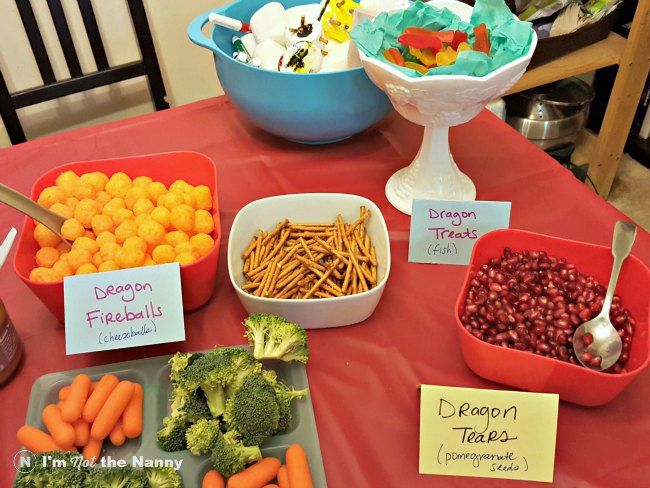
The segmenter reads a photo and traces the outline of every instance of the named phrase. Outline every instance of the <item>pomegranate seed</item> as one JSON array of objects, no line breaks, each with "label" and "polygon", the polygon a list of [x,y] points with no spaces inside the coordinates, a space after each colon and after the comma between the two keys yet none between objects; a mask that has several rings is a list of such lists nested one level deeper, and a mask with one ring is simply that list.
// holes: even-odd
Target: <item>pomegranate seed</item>
[{"label": "pomegranate seed", "polygon": [[582,340],[585,346],[587,347],[593,343],[593,335],[590,333],[586,333],[582,336]]},{"label": "pomegranate seed", "polygon": [[[572,263],[567,263],[566,259],[550,256],[544,251],[526,250],[518,252],[506,247],[501,256],[490,259],[470,277],[465,309],[461,321],[465,328],[477,338],[495,345],[524,351],[579,365],[572,346],[573,335],[578,326],[594,317],[602,308],[606,289],[592,277],[581,274]],[[635,322],[621,302],[620,297],[615,296],[612,303],[611,318],[623,343],[623,352],[617,363],[606,372],[612,373],[625,372],[634,330]],[[593,367],[599,367],[603,359],[588,353],[586,363]],[[582,338],[587,347],[593,342],[593,337],[588,334]]]}]

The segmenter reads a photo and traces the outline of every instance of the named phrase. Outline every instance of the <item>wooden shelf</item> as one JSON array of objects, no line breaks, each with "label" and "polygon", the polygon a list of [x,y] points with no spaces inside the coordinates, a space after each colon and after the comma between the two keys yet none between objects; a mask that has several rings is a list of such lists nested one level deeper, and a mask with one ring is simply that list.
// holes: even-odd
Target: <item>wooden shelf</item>
[{"label": "wooden shelf", "polygon": [[607,38],[594,44],[570,53],[525,72],[522,77],[508,93],[514,93],[545,84],[592,71],[609,66],[619,64],[625,48],[626,39],[612,31]]}]

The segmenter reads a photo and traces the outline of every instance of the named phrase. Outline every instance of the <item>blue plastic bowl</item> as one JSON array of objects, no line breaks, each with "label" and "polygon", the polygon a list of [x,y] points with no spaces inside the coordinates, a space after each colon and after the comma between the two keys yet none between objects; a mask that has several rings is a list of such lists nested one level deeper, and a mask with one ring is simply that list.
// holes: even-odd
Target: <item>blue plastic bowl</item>
[{"label": "blue plastic bowl", "polygon": [[[282,73],[252,67],[234,60],[231,39],[235,32],[215,25],[209,38],[203,34],[202,28],[208,21],[209,11],[193,19],[188,28],[188,34],[193,43],[213,51],[218,78],[226,94],[232,101],[254,124],[271,133],[296,142],[311,144],[323,144],[343,140],[368,128],[383,118],[392,110],[392,106],[385,94],[372,83],[362,67],[336,72],[309,74]],[[242,0],[213,11],[247,22],[255,11],[270,0]],[[309,3],[317,3],[313,0],[279,0],[286,8]]]}]

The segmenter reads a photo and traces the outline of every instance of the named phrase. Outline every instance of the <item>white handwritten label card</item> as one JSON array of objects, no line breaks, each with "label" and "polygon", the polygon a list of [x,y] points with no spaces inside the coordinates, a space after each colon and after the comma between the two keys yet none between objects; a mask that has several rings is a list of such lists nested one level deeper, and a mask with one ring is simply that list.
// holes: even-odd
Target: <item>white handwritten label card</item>
[{"label": "white handwritten label card", "polygon": [[161,265],[66,277],[64,283],[66,352],[69,355],[96,351],[118,349],[185,340],[185,335],[179,263]]},{"label": "white handwritten label card", "polygon": [[553,478],[559,396],[555,394],[489,390],[422,385],[421,392],[419,472],[425,474],[483,477],[552,482]]},{"label": "white handwritten label card", "polygon": [[511,202],[477,201],[454,201],[414,200],[412,208],[408,260],[412,262],[468,265],[474,244],[477,239],[487,232],[498,229],[509,228]]}]

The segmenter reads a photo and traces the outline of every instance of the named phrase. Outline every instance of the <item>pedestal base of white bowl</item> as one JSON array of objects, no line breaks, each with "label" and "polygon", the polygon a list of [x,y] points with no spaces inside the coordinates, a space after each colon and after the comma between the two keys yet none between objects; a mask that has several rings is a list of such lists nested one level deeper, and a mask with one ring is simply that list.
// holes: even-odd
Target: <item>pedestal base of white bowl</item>
[{"label": "pedestal base of white bowl", "polygon": [[444,200],[476,200],[476,189],[471,179],[460,171],[449,151],[448,134],[448,127],[440,128],[425,127],[425,131],[423,141],[417,156],[409,166],[400,170],[391,176],[386,185],[385,192],[390,203],[401,212],[411,215],[413,199]]}]

